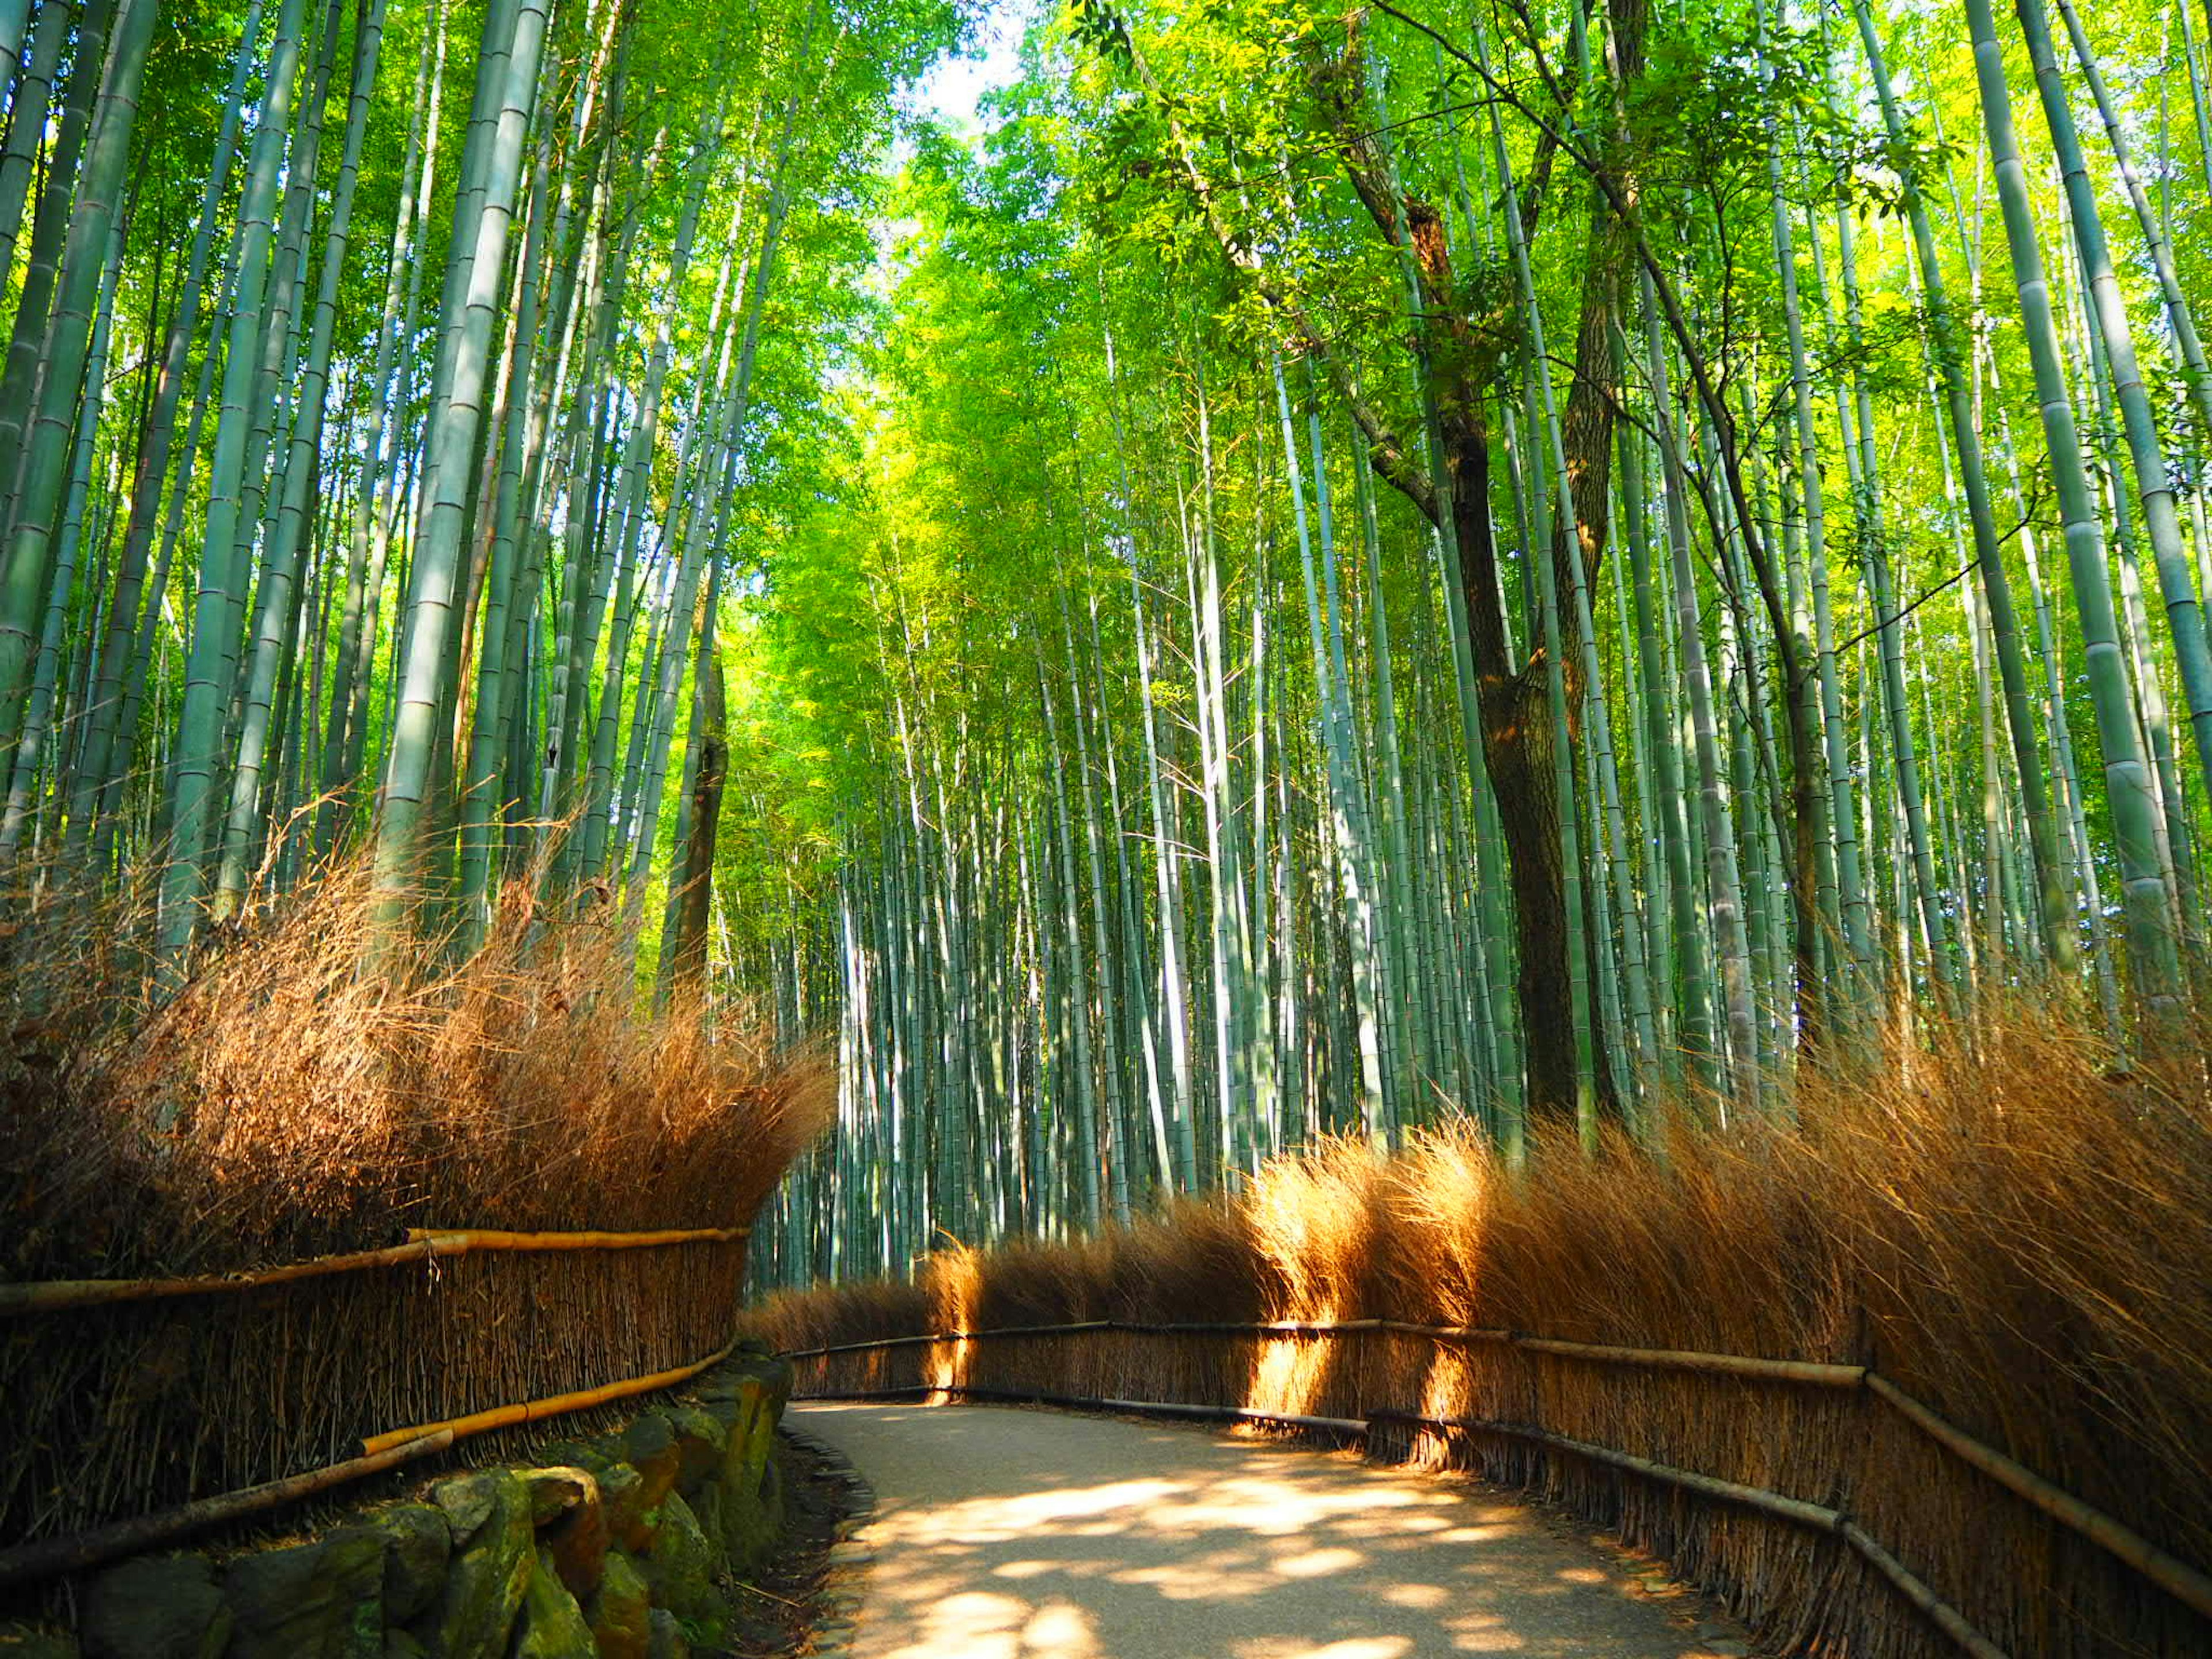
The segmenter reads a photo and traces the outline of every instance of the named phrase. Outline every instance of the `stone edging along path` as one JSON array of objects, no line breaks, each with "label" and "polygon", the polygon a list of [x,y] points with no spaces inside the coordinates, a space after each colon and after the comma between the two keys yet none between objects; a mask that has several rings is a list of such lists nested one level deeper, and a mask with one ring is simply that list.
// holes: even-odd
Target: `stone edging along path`
[{"label": "stone edging along path", "polygon": [[867,1577],[874,1562],[874,1550],[860,1534],[874,1520],[878,1507],[874,1488],[839,1448],[824,1439],[787,1423],[781,1431],[786,1439],[812,1457],[842,1491],[845,1509],[835,1528],[835,1541],[829,1551],[827,1572],[812,1601],[816,1610],[809,1652],[821,1659],[845,1659],[854,1651],[857,1619],[866,1600]]}]

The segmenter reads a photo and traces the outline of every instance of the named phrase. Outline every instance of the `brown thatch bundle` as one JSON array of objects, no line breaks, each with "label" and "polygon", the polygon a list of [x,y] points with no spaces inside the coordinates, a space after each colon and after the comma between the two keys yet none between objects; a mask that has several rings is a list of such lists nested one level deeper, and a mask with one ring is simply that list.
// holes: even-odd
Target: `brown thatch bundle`
[{"label": "brown thatch bundle", "polygon": [[[51,919],[18,931],[0,980],[10,1048],[0,1073],[0,1279],[22,1280],[222,1273],[396,1243],[408,1228],[638,1231],[738,1227],[831,1114],[835,1082],[813,1054],[781,1053],[741,1006],[641,1012],[626,940],[612,927],[534,915],[524,887],[506,895],[487,945],[460,961],[433,939],[395,948],[376,923],[363,871],[344,870],[293,896],[260,925],[210,948],[182,992],[158,1004],[146,995],[126,917],[53,903]],[[741,1239],[636,1249],[466,1256],[225,1294],[15,1316],[0,1345],[0,1391],[10,1402],[11,1432],[0,1458],[0,1544],[236,1486],[350,1455],[363,1435],[652,1372],[700,1358],[728,1340],[741,1290]]]}]

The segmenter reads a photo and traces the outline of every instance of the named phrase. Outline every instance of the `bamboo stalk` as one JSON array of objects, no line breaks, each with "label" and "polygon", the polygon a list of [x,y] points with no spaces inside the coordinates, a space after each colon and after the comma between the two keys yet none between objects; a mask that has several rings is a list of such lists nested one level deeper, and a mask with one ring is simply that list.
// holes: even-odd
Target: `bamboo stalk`
[{"label": "bamboo stalk", "polygon": [[270,1509],[440,1451],[451,1445],[456,1435],[442,1428],[418,1436],[402,1436],[397,1442],[367,1455],[248,1488],[213,1496],[152,1515],[134,1517],[64,1538],[46,1540],[0,1553],[0,1587],[91,1566],[121,1555],[138,1553],[220,1523]]},{"label": "bamboo stalk", "polygon": [[1878,1374],[1869,1371],[1865,1378],[1868,1389],[1945,1448],[2040,1510],[2095,1543],[2200,1613],[2212,1617],[2212,1578],[2172,1556],[2116,1519],[2075,1498],[2014,1460],[1963,1431]]},{"label": "bamboo stalk", "polygon": [[0,1317],[120,1302],[206,1294],[261,1287],[312,1278],[483,1251],[550,1251],[629,1249],[696,1242],[728,1242],[746,1237],[749,1228],[672,1230],[635,1233],[530,1233],[466,1230],[439,1231],[410,1229],[407,1243],[374,1250],[334,1255],[259,1270],[170,1279],[91,1279],[0,1284]]},{"label": "bamboo stalk", "polygon": [[418,1438],[446,1435],[450,1442],[495,1429],[541,1420],[677,1385],[713,1367],[730,1354],[736,1346],[734,1340],[714,1353],[690,1364],[591,1389],[493,1408],[436,1423],[389,1431],[363,1439],[364,1452],[371,1456]]}]

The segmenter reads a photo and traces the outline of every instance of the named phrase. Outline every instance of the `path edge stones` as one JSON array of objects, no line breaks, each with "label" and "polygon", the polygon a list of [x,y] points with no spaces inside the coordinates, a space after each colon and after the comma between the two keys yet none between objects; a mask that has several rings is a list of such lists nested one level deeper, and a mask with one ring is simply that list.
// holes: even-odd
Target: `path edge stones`
[{"label": "path edge stones", "polygon": [[878,1501],[873,1486],[838,1446],[786,1421],[778,1430],[788,1443],[815,1459],[841,1492],[842,1500],[823,1579],[813,1600],[815,1613],[808,1652],[823,1659],[848,1659],[855,1651],[859,1622],[866,1604],[867,1580],[875,1562],[875,1549],[861,1534],[876,1517]]}]

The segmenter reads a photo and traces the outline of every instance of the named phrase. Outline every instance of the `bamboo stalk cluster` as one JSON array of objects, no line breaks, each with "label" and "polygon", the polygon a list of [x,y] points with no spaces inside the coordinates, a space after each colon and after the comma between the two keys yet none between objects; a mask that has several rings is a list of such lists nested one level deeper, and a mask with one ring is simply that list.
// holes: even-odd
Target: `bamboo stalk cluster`
[{"label": "bamboo stalk cluster", "polygon": [[[477,945],[504,879],[621,917],[649,982],[705,979],[724,740],[718,620],[732,566],[747,560],[745,491],[779,471],[757,429],[813,397],[856,261],[847,241],[890,88],[950,27],[930,9],[834,18],[820,3],[696,22],[678,7],[625,0],[231,0],[196,9],[129,0],[11,0],[0,8],[0,862],[33,915],[63,896],[155,877],[137,944],[166,989],[184,981],[195,945],[354,847],[371,846],[387,917]],[[787,283],[831,297],[780,320],[770,300]]]},{"label": "bamboo stalk cluster", "polygon": [[1889,1063],[1885,1029],[1990,1016],[2016,990],[2075,1007],[2123,1066],[2191,1052],[2207,963],[2199,863],[2212,717],[2200,594],[2212,571],[2203,489],[2212,400],[2190,297],[2209,276],[2187,234],[2211,199],[2204,24],[2191,8],[1966,7],[1963,30],[1873,6],[1494,8],[1473,19],[1388,3],[1344,19],[1218,8],[1201,27],[1098,0],[1036,40],[1042,69],[978,157],[908,179],[911,245],[859,447],[822,520],[798,525],[745,638],[760,666],[738,796],[747,847],[801,827],[823,855],[753,878],[769,915],[732,944],[733,967],[795,1026],[840,1011],[841,1132],[793,1177],[755,1257],[768,1283],[901,1267],[933,1240],[1079,1230],[1241,1180],[1271,1154],[1338,1130],[1395,1146],[1416,1127],[1472,1118],[1510,1154],[1544,1124],[1646,1131],[1686,1091],[1713,1127],[1790,1113],[1805,1075]]}]

